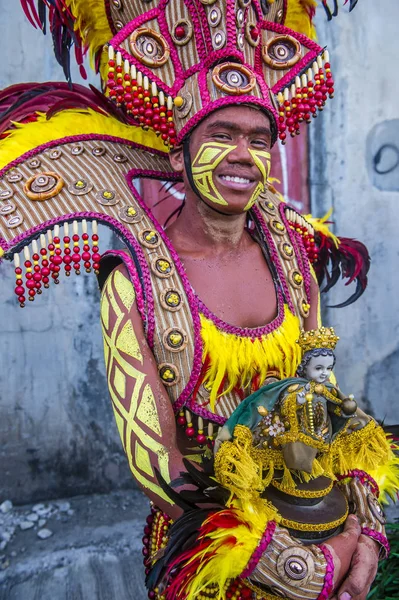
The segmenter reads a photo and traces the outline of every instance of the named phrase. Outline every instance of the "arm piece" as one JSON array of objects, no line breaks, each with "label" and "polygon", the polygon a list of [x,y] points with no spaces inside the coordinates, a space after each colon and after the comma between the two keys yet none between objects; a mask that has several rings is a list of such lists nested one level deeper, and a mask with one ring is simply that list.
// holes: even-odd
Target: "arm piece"
[{"label": "arm piece", "polygon": [[160,472],[164,480],[169,482],[179,476],[180,472],[184,470],[183,458],[177,447],[175,419],[172,406],[158,375],[156,364],[145,338],[142,320],[136,305],[136,293],[125,268],[122,264],[110,274],[104,286],[101,299],[101,318],[104,342],[104,351],[109,391],[118,428],[131,471],[138,484],[153,502],[174,519],[182,513],[164,492],[158,482],[156,471]]},{"label": "arm piece", "polygon": [[380,558],[387,558],[390,550],[389,544],[385,534],[385,517],[384,512],[378,500],[379,491],[378,486],[372,477],[360,470],[353,470],[346,474],[338,477],[340,487],[345,494],[354,512],[357,516],[361,527],[362,534],[374,539],[381,546],[380,553]]},{"label": "arm piece", "polygon": [[320,545],[303,546],[299,544],[297,540],[292,539],[286,530],[277,526],[272,539],[249,578],[249,582],[257,588],[260,595],[265,588],[276,595],[285,597],[294,600],[327,600],[332,591],[333,585],[334,566],[332,557],[327,547]]}]

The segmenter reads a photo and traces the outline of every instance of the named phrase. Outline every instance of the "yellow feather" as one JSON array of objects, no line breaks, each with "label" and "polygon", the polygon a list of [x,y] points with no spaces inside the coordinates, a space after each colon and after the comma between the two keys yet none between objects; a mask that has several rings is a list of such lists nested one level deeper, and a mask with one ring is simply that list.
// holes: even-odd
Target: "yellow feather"
[{"label": "yellow feather", "polygon": [[332,239],[336,247],[338,248],[340,244],[339,238],[333,234],[330,230],[329,225],[325,222],[330,219],[333,209],[331,208],[324,217],[320,218],[314,218],[311,214],[303,215],[306,220],[312,225],[314,229],[329,238]]},{"label": "yellow feather", "polygon": [[316,39],[316,31],[314,25],[313,25],[308,11],[314,10],[317,6],[316,0],[288,0],[287,5],[287,12],[285,22],[285,26],[299,33],[301,33],[312,39]]},{"label": "yellow feather", "polygon": [[66,5],[68,6],[76,20],[75,23],[75,30],[79,31],[85,45],[89,48],[90,56],[92,62],[95,55],[104,45],[112,39],[113,35],[110,28],[105,8],[105,2],[97,0],[66,0]]},{"label": "yellow feather", "polygon": [[114,118],[99,113],[90,109],[80,110],[70,109],[58,113],[47,121],[45,113],[38,113],[38,121],[25,124],[14,123],[15,129],[10,130],[9,135],[0,142],[0,169],[27,152],[34,149],[43,144],[70,136],[88,134],[102,134],[122,138],[129,141],[148,146],[154,149],[165,151],[165,147],[162,140],[156,136],[154,132],[144,130],[140,127],[126,125],[121,123]]},{"label": "yellow feather", "polygon": [[227,382],[224,393],[231,391],[236,386],[243,388],[248,387],[255,376],[259,374],[259,379],[262,383],[270,370],[277,370],[282,378],[294,376],[297,367],[301,359],[300,348],[296,342],[300,332],[299,320],[285,307],[285,317],[281,326],[270,333],[259,338],[242,337],[221,331],[208,319],[201,314],[201,332],[203,343],[203,361],[208,357],[210,361],[209,368],[204,377],[204,384],[211,389],[210,404],[214,410],[219,387],[226,376]]}]

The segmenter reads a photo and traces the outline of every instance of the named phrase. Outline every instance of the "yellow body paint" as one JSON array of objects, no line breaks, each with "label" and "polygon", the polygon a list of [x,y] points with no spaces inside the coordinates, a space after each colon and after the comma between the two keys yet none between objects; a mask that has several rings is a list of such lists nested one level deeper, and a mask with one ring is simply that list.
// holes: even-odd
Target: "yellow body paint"
[{"label": "yellow body paint", "polygon": [[228,204],[217,189],[213,180],[213,171],[230,152],[237,148],[237,146],[222,143],[212,142],[207,142],[202,145],[192,163],[192,173],[195,184],[200,194],[209,200],[213,203],[226,206]]},{"label": "yellow body paint", "polygon": [[259,182],[246,206],[245,205],[244,212],[250,209],[256,201],[260,193],[264,191],[268,177],[270,173],[270,161],[271,157],[269,152],[257,150],[249,149],[248,150],[262,175],[262,182]]}]

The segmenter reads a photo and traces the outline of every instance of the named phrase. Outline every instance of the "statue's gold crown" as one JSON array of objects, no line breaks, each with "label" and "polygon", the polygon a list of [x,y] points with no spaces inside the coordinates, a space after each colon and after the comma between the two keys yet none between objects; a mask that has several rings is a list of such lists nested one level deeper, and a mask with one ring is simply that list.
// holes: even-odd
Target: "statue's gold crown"
[{"label": "statue's gold crown", "polygon": [[308,331],[302,331],[297,342],[305,353],[310,350],[317,348],[326,348],[334,350],[339,339],[339,337],[335,335],[335,330],[331,327],[323,327]]}]

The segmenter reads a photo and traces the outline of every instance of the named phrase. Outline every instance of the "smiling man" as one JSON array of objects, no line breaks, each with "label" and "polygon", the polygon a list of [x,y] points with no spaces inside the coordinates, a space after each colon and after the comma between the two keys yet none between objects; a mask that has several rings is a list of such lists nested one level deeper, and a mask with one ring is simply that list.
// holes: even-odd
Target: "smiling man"
[{"label": "smiling man", "polygon": [[[359,283],[351,301],[361,294],[367,281],[368,257],[363,245],[346,240],[342,254],[339,239],[322,233],[283,201],[269,181],[271,144],[297,134],[335,93],[328,52],[307,37],[313,33],[314,0],[155,0],[148,5],[135,1],[40,0],[22,3],[31,20],[45,30],[47,7],[57,56],[69,75],[69,48],[74,42],[79,63],[88,46],[102,75],[104,95],[58,84],[17,86],[2,94],[1,187],[0,254],[15,260],[16,294],[21,307],[59,277],[62,269],[68,274],[94,268],[102,288],[101,314],[108,385],[119,433],[133,476],[153,504],[143,539],[149,598],[159,600],[228,599],[365,600],[380,558],[389,551],[377,486],[367,470],[389,465],[393,454],[381,428],[371,419],[351,415],[338,441],[335,460],[307,474],[289,467],[277,437],[284,432],[292,448],[296,415],[295,406],[284,422],[270,424],[272,432],[262,449],[270,477],[246,464],[240,471],[237,460],[247,448],[244,438],[233,447],[222,445],[215,459],[229,452],[226,472],[213,470],[213,450],[218,431],[252,392],[294,376],[302,357],[297,341],[302,330],[319,331],[319,292],[315,270],[322,277],[331,258],[336,282],[342,263],[344,276]],[[140,195],[136,179],[147,178],[184,183],[185,202],[179,218],[164,232]],[[111,228],[123,239],[128,249],[98,254],[97,221]],[[288,489],[295,500],[288,507],[289,516],[260,493],[265,488],[276,496]],[[91,240],[87,222],[94,222]],[[342,499],[338,512],[333,497]],[[342,417],[340,405],[334,418]]]}]

